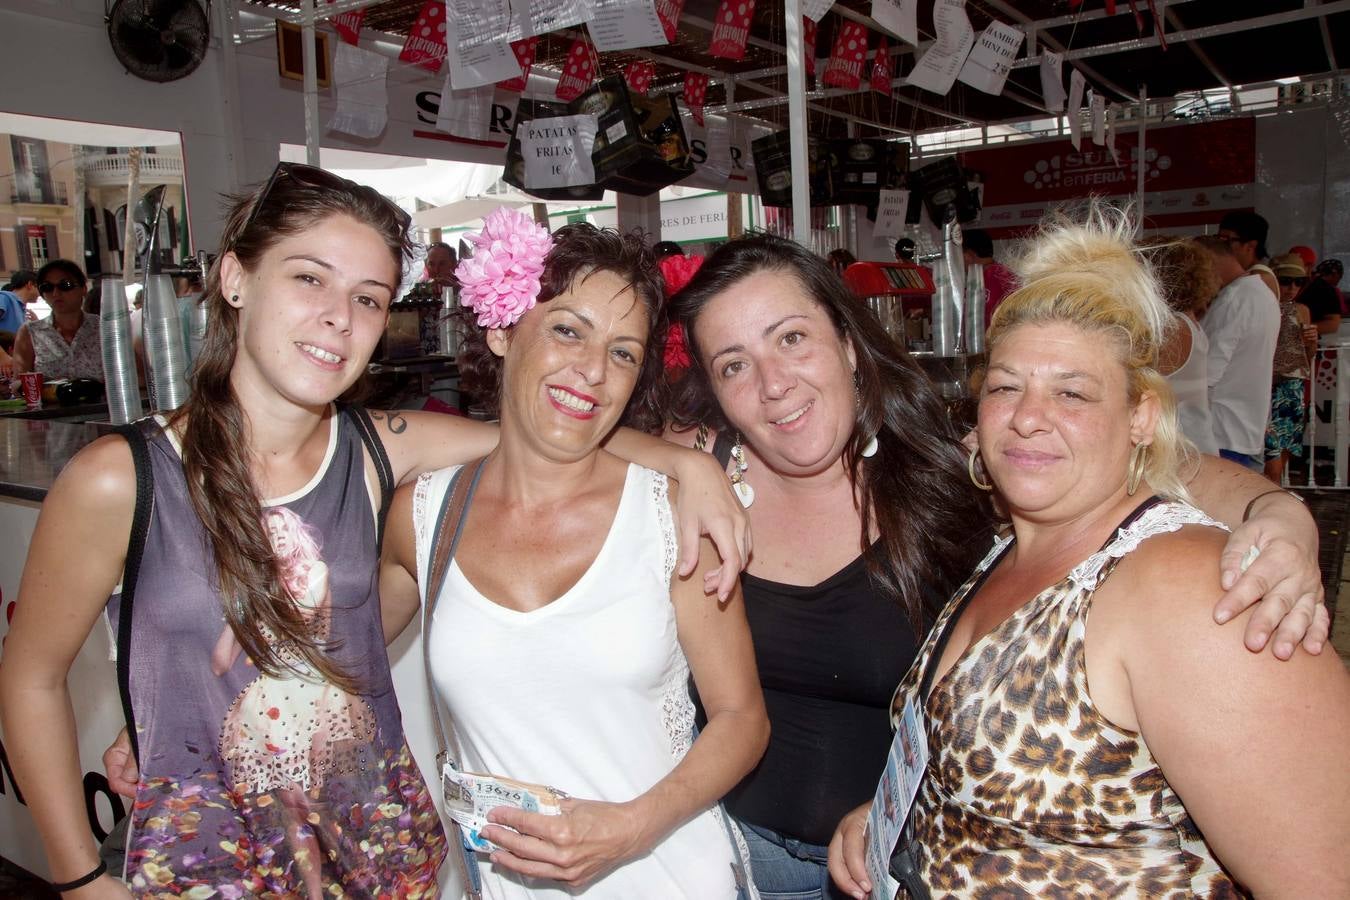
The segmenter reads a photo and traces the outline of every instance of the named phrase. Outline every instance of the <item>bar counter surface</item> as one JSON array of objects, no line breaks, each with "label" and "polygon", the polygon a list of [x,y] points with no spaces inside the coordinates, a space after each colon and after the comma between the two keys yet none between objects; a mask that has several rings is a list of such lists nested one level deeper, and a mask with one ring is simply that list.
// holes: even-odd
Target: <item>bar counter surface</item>
[{"label": "bar counter surface", "polygon": [[[110,428],[106,423],[60,421],[55,418],[26,418],[7,416],[0,419],[0,496],[41,502],[59,473],[75,454]],[[69,418],[73,410],[61,410]]]}]

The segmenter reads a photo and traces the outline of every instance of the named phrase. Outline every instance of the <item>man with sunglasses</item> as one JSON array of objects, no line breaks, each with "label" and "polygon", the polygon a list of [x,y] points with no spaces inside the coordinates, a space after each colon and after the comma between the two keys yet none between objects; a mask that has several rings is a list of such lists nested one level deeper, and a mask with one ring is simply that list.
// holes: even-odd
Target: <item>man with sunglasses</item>
[{"label": "man with sunglasses", "polygon": [[1246,272],[1258,275],[1277,300],[1280,293],[1276,277],[1272,269],[1263,262],[1268,256],[1266,243],[1270,226],[1264,217],[1252,211],[1236,211],[1226,214],[1220,221],[1218,237],[1228,242],[1233,249],[1233,254]]},{"label": "man with sunglasses", "polygon": [[63,378],[89,378],[103,382],[99,320],[84,313],[82,308],[87,290],[87,281],[81,268],[70,260],[57,259],[47,263],[38,271],[38,291],[53,310],[48,318],[25,324],[17,333],[13,355],[15,372],[39,372],[48,380]]}]

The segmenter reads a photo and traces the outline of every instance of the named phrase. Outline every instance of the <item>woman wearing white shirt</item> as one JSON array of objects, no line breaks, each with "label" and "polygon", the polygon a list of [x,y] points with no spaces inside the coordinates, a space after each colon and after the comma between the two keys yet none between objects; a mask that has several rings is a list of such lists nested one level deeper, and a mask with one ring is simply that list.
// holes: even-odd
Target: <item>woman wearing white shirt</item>
[{"label": "woman wearing white shirt", "polygon": [[[665,476],[618,460],[600,446],[621,418],[639,425],[656,411],[647,401],[662,361],[652,338],[661,293],[654,262],[639,240],[583,225],[563,228],[552,241],[521,213],[501,211],[488,218],[477,254],[458,267],[463,302],[477,313],[460,365],[488,379],[483,392],[500,401],[501,443],[488,457],[426,634],[433,687],[453,720],[451,751],[464,769],[554,786],[571,794],[556,817],[498,807],[481,835],[499,848],[478,859],[484,897],[731,898],[744,895],[732,836],[713,809],[719,798],[755,764],[767,743],[768,727],[739,590],[723,605],[705,598],[701,578],[715,561],[706,551],[694,576],[673,579],[677,545]],[[431,540],[453,470],[424,475],[412,492],[401,489],[392,506],[381,586],[383,601],[410,617],[427,582]],[[710,720],[695,741],[688,686],[691,670]]]}]

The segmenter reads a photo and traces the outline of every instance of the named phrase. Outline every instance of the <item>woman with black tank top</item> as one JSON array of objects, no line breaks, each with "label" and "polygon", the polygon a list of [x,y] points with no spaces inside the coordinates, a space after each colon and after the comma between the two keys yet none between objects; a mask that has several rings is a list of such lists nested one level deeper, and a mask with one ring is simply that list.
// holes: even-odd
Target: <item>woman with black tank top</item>
[{"label": "woman with black tank top", "polygon": [[[726,805],[745,827],[756,884],[764,900],[821,900],[839,895],[826,869],[827,847],[842,815],[872,797],[891,743],[890,701],[936,611],[990,545],[993,535],[991,510],[967,476],[967,453],[936,389],[822,259],[787,239],[757,235],[720,246],[672,302],[672,319],[682,324],[694,364],[676,384],[671,439],[707,448],[710,430],[754,527],[754,553],[741,582],[771,726],[770,745],[760,765],[727,796]],[[1230,590],[1220,605],[1224,619],[1258,599],[1261,583],[1274,585],[1248,629],[1248,645],[1258,650],[1273,632],[1276,653],[1286,658],[1300,639],[1315,653],[1327,637],[1313,521],[1297,504],[1262,501],[1257,519],[1235,532],[1229,546]],[[1188,485],[1209,514],[1238,526],[1246,503],[1268,489],[1265,480],[1212,459]],[[1263,553],[1239,581],[1236,562],[1258,540]],[[1280,623],[1295,598],[1299,608]]]},{"label": "woman with black tank top", "polygon": [[[482,456],[496,444],[496,429],[458,417],[413,413],[370,413],[334,404],[360,377],[382,333],[409,257],[408,215],[373,190],[311,167],[282,163],[265,185],[237,199],[227,220],[220,254],[207,283],[208,328],[187,405],[166,418],[145,419],[123,435],[100,438],[75,457],[50,490],[34,533],[0,672],[0,699],[8,756],[45,846],[55,889],[69,898],[147,896],[434,897],[447,844],[428,791],[406,745],[384,646],[408,621],[382,617],[376,576],[383,501],[395,485],[425,471]],[[132,739],[109,754],[135,756],[110,779],[134,795],[124,884],[102,865],[85,815],[76,729],[65,677],[105,605],[118,639],[119,678]],[[726,563],[704,581],[724,595],[733,590],[746,539],[737,504],[709,458],[630,432],[616,454],[684,478],[684,506],[705,508],[704,523],[682,512],[682,532],[710,531]],[[697,561],[698,540],[682,559],[685,572]],[[128,552],[133,533],[144,548]]]}]

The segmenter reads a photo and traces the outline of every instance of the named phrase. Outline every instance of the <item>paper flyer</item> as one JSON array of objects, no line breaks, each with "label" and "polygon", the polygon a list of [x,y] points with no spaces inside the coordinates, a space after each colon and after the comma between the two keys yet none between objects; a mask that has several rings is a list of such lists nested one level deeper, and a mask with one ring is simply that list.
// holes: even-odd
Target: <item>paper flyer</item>
[{"label": "paper flyer", "polygon": [[1070,88],[1067,109],[1071,143],[1075,150],[1081,149],[1081,114],[1083,97],[1085,86],[1085,81],[1079,70],[1075,69],[1071,71]]},{"label": "paper flyer", "polygon": [[526,189],[565,187],[590,185],[595,183],[592,155],[597,124],[595,115],[538,118],[521,125],[518,136],[525,169],[524,180]]},{"label": "paper flyer", "polygon": [[872,9],[872,17],[877,24],[912,46],[918,46],[919,40],[917,24],[918,0],[873,0]]},{"label": "paper flyer", "polygon": [[1092,136],[1093,142],[1100,146],[1105,144],[1105,122],[1106,102],[1105,97],[1090,89],[1088,94],[1091,120]]},{"label": "paper flyer", "polygon": [[928,746],[913,695],[907,699],[901,720],[894,736],[885,768],[873,799],[867,825],[866,861],[869,878],[873,884],[872,900],[893,900],[900,885],[890,876],[889,867],[891,855],[902,832],[928,762]]},{"label": "paper flyer", "polygon": [[879,198],[875,224],[873,230],[874,236],[883,237],[893,240],[904,235],[906,214],[909,202],[909,191],[904,189],[889,190],[883,189],[878,192]]},{"label": "paper flyer", "polygon": [[1001,94],[1013,63],[1026,35],[1019,28],[993,20],[980,35],[960,71],[958,80],[980,91],[994,95]]},{"label": "paper flyer", "polygon": [[907,83],[926,90],[945,95],[949,92],[974,44],[974,33],[965,10],[965,0],[938,0],[934,8],[934,19],[937,36],[936,40],[918,61],[907,77]]},{"label": "paper flyer", "polygon": [[601,51],[621,50],[668,44],[665,31],[653,0],[592,0],[592,16],[587,26],[594,46]]}]

